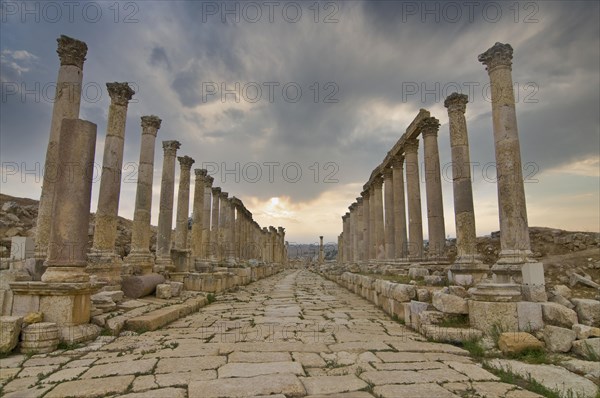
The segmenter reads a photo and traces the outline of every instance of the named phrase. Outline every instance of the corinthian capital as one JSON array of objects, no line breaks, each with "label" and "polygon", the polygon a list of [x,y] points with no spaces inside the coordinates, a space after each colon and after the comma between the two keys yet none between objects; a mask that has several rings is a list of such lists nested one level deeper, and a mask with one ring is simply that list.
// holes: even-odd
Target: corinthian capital
[{"label": "corinthian capital", "polygon": [[188,156],[182,156],[184,157],[179,157],[177,158],[179,162],[182,169],[190,169],[191,167],[195,161],[194,159]]},{"label": "corinthian capital", "polygon": [[120,83],[114,82],[112,83],[108,83],[106,84],[109,95],[113,103],[120,105],[127,105],[131,99],[135,92],[127,83]]},{"label": "corinthian capital", "polygon": [[162,142],[164,154],[165,156],[169,155],[174,156],[176,155],[176,151],[180,148],[181,145],[179,141],[174,140],[170,140],[168,141],[164,141]]},{"label": "corinthian capital", "polygon": [[444,107],[448,108],[448,112],[460,112],[464,114],[466,110],[466,105],[468,102],[468,96],[465,94],[459,94],[455,92],[447,97],[444,103]]},{"label": "corinthian capital", "polygon": [[62,34],[57,40],[58,44],[57,52],[60,60],[61,65],[73,65],[82,69],[88,49],[86,43],[69,37]]},{"label": "corinthian capital", "polygon": [[418,139],[414,138],[405,141],[404,146],[405,153],[412,153],[416,154],[418,151],[419,143]]},{"label": "corinthian capital", "polygon": [[143,131],[143,133],[148,133],[153,135],[156,136],[157,132],[157,131],[161,126],[161,120],[159,117],[152,115],[148,116],[142,116],[141,119],[141,124]]},{"label": "corinthian capital", "polygon": [[427,136],[437,136],[439,130],[439,126],[440,126],[439,120],[434,117],[430,117],[423,119],[419,125],[421,132],[424,137]]},{"label": "corinthian capital", "polygon": [[487,70],[490,71],[495,68],[503,66],[509,68],[512,66],[513,50],[510,44],[505,44],[497,42],[497,43],[486,51],[478,56],[478,60],[485,65]]}]

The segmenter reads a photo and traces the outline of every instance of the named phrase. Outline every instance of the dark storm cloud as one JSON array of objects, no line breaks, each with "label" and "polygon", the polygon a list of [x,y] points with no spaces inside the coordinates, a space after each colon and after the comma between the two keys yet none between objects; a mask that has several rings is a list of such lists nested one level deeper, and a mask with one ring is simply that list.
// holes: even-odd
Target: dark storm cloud
[{"label": "dark storm cloud", "polygon": [[165,68],[170,71],[171,69],[171,64],[167,55],[165,48],[156,46],[152,50],[149,60],[150,64],[154,66],[161,66]]}]

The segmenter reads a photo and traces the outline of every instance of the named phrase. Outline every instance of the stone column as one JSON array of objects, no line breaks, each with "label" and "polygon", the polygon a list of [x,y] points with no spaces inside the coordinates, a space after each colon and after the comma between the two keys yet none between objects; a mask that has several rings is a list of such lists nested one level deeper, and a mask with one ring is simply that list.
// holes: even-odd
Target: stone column
[{"label": "stone column", "polygon": [[180,164],[180,173],[178,194],[176,223],[175,240],[175,247],[179,250],[188,250],[188,243],[189,209],[190,176],[191,167],[195,161],[190,156],[177,157]]},{"label": "stone column", "polygon": [[540,301],[546,300],[543,265],[530,259],[531,253],[527,214],[521,160],[512,76],[512,68],[513,48],[508,44],[497,43],[477,58],[485,65],[488,72],[492,89],[492,113],[495,149],[500,226],[501,251],[498,261],[491,269],[500,282],[523,281],[525,299]]},{"label": "stone column", "polygon": [[89,261],[87,272],[96,275],[98,281],[118,290],[121,282],[121,263],[120,258],[115,252],[115,246],[117,231],[118,210],[120,194],[126,119],[128,103],[134,93],[127,83],[107,83],[108,92],[111,98],[111,102],[108,113],[107,130],[104,146],[103,164],[101,178],[92,249],[88,257]]},{"label": "stone column", "polygon": [[153,176],[155,143],[157,132],[161,125],[161,119],[155,116],[142,116],[141,121],[142,131],[139,166],[136,193],[134,217],[132,229],[131,250],[125,262],[132,266],[132,272],[136,274],[146,274],[152,272],[153,262],[154,264],[153,256],[149,249],[151,233],[150,227],[151,213]]},{"label": "stone column", "polygon": [[220,187],[212,187],[212,210],[211,233],[211,260],[215,262],[218,258],[220,250],[219,243],[219,205],[221,189]]},{"label": "stone column", "polygon": [[379,259],[383,259],[385,256],[385,240],[384,227],[383,204],[383,198],[382,191],[383,179],[379,175],[374,181],[375,214],[376,258]]},{"label": "stone column", "polygon": [[394,235],[395,231],[394,226],[394,199],[393,195],[394,191],[393,186],[393,172],[391,168],[386,168],[383,172],[384,184],[385,228],[385,259],[395,259],[395,239]]},{"label": "stone column", "polygon": [[394,227],[395,253],[395,258],[406,258],[408,255],[408,245],[406,225],[406,208],[405,201],[404,178],[404,155],[399,155],[393,159],[392,164],[393,167],[392,172],[393,187]]},{"label": "stone column", "polygon": [[356,198],[357,204],[356,214],[357,214],[356,232],[357,238],[356,251],[355,258],[357,262],[364,260],[364,250],[363,252],[364,244],[364,229],[363,202],[363,198],[361,197]]},{"label": "stone column", "polygon": [[208,259],[211,254],[212,243],[211,238],[211,218],[212,186],[214,179],[213,177],[207,175],[204,181],[204,195],[202,229],[202,246],[200,258],[204,259]]},{"label": "stone column", "polygon": [[407,195],[409,226],[409,239],[408,250],[409,259],[413,261],[420,261],[423,257],[423,237],[422,224],[421,205],[420,184],[419,171],[418,148],[418,139],[413,139],[406,140],[404,147],[405,151],[406,165]]},{"label": "stone column", "polygon": [[358,238],[358,227],[357,229],[358,224],[357,220],[358,218],[357,203],[355,202],[349,207],[350,211],[350,249],[351,253],[350,256],[353,262],[358,262],[357,254]]},{"label": "stone column", "polygon": [[475,220],[471,176],[471,168],[467,128],[465,114],[468,97],[464,94],[453,93],[446,98],[444,105],[448,109],[449,123],[449,131],[452,157],[453,189],[455,217],[456,238],[457,258],[450,268],[450,278],[455,284],[469,286],[479,282],[487,274],[488,266],[482,263],[477,252]]},{"label": "stone column", "polygon": [[363,201],[363,259],[368,262],[371,258],[370,251],[371,246],[370,223],[370,196],[368,191],[362,191],[361,194]]},{"label": "stone column", "polygon": [[369,230],[370,240],[369,255],[370,259],[375,260],[377,259],[377,246],[376,223],[376,210],[375,191],[374,186],[370,186],[368,190],[369,192]]},{"label": "stone column", "polygon": [[59,178],[58,167],[60,160],[58,156],[59,140],[62,120],[65,118],[74,119],[79,117],[82,80],[82,71],[88,46],[84,42],[62,35],[57,39],[58,45],[57,51],[60,61],[60,66],[56,83],[56,91],[53,107],[50,131],[45,161],[42,190],[39,205],[35,241],[35,258],[40,261],[45,260],[48,254],[48,246],[53,215],[52,214],[55,186],[56,182]]},{"label": "stone column", "polygon": [[203,258],[203,236],[205,196],[205,182],[207,175],[207,169],[194,169],[195,177],[195,181],[193,205],[193,212],[192,235],[191,243],[192,257],[194,260]]},{"label": "stone column", "polygon": [[278,227],[278,231],[280,239],[279,243],[280,247],[280,261],[282,265],[286,264],[287,262],[287,256],[285,248],[285,229],[282,227]]},{"label": "stone column", "polygon": [[96,137],[96,125],[90,122],[78,119],[63,119],[59,136],[59,147],[57,152],[58,168],[57,179],[55,183],[55,197],[53,203],[53,221],[51,227],[48,256],[46,263],[47,269],[41,278],[42,282],[51,283],[84,283],[89,282],[90,276],[85,270],[87,262],[86,254],[93,174]]},{"label": "stone column", "polygon": [[433,117],[429,117],[421,122],[421,133],[423,137],[424,145],[424,158],[426,190],[429,242],[428,259],[432,261],[444,260],[445,246],[445,230],[443,208],[439,154],[437,138],[439,127],[439,121]]},{"label": "stone column", "polygon": [[343,237],[343,233],[341,233],[338,237],[338,241],[337,246],[338,244],[338,250],[336,259],[338,264],[342,264],[343,262],[343,250],[342,246]]},{"label": "stone column", "polygon": [[229,205],[230,213],[230,226],[229,224],[230,232],[230,258],[234,263],[239,258],[238,253],[238,241],[237,243],[238,237],[237,231],[236,212],[236,208],[235,201],[237,200],[235,197],[230,200],[230,207]]},{"label": "stone column", "polygon": [[323,236],[320,236],[319,251],[319,255],[318,260],[319,264],[323,264],[324,260],[324,255],[323,240]]},{"label": "stone column", "polygon": [[342,217],[343,223],[344,246],[344,261],[346,262],[351,262],[350,255],[350,219],[349,221],[350,213],[348,212]]},{"label": "stone column", "polygon": [[228,192],[223,192],[223,190],[220,194],[219,203],[220,208],[219,211],[219,246],[220,250],[219,257],[221,261],[225,261],[229,247],[228,237],[229,235],[228,227],[229,223],[229,212],[228,208],[229,204],[228,197]]},{"label": "stone column", "polygon": [[155,270],[158,272],[170,272],[174,271],[174,266],[172,262],[170,253],[171,243],[174,191],[175,167],[176,153],[180,146],[180,142],[172,140],[173,141],[163,141],[163,148],[164,154],[162,174],[157,239],[157,257]]}]

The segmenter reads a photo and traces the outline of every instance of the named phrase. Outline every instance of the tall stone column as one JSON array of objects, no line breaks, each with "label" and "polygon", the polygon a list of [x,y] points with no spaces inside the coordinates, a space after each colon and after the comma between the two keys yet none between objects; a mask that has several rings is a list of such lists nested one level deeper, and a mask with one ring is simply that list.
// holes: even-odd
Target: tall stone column
[{"label": "tall stone column", "polygon": [[418,146],[418,139],[412,139],[406,140],[404,147],[405,151],[406,165],[407,194],[409,233],[408,255],[410,260],[419,261],[423,259],[423,237],[421,207],[420,182],[419,173]]},{"label": "tall stone column", "polygon": [[351,261],[355,262],[359,261],[356,256],[357,252],[357,204],[356,202],[351,204],[349,208],[350,212],[349,225],[350,237],[349,235],[350,241],[350,255]]},{"label": "tall stone column", "polygon": [[368,262],[371,258],[371,254],[370,250],[371,246],[370,223],[370,196],[368,191],[362,191],[361,194],[363,201],[363,255],[363,259]]},{"label": "tall stone column", "polygon": [[385,228],[385,259],[395,259],[395,239],[394,235],[395,231],[394,226],[394,206],[393,172],[391,168],[386,168],[383,172],[384,184]]},{"label": "tall stone column", "polygon": [[175,240],[175,247],[179,250],[188,250],[189,203],[190,183],[190,174],[191,168],[195,160],[188,156],[177,157],[180,164],[180,173],[178,194],[176,223]]},{"label": "tall stone column", "polygon": [[121,282],[121,263],[120,258],[115,252],[115,247],[117,232],[118,209],[120,194],[126,120],[128,103],[131,99],[134,93],[127,83],[107,83],[108,92],[111,98],[111,102],[108,113],[107,130],[104,146],[103,164],[101,178],[93,241],[93,246],[88,257],[89,263],[86,271],[96,276],[98,281],[118,290]]},{"label": "tall stone column", "polygon": [[202,247],[200,257],[203,259],[208,259],[211,254],[212,243],[211,236],[211,220],[212,190],[212,186],[214,179],[213,177],[206,175],[204,182],[204,195],[202,227]]},{"label": "tall stone column", "polygon": [[456,238],[457,258],[450,268],[450,277],[454,283],[468,286],[479,282],[487,274],[488,266],[482,263],[477,252],[475,220],[471,176],[471,168],[467,128],[465,114],[468,97],[464,94],[453,93],[445,99],[444,105],[448,109],[449,123],[449,131],[452,157],[453,189],[455,217]]},{"label": "tall stone column", "polygon": [[231,241],[230,243],[231,247],[230,254],[230,258],[235,262],[239,258],[238,251],[238,235],[236,217],[236,208],[235,201],[238,201],[235,197],[230,200],[230,237]]},{"label": "tall stone column", "polygon": [[319,251],[319,255],[318,260],[319,264],[323,264],[324,262],[324,255],[323,240],[323,236],[320,236]]},{"label": "tall stone column", "polygon": [[342,243],[343,239],[343,233],[341,233],[338,237],[337,245],[338,248],[337,255],[336,259],[338,264],[342,264],[343,262],[343,247]]},{"label": "tall stone column", "polygon": [[364,229],[363,202],[363,198],[361,197],[356,198],[357,204],[356,214],[357,214],[356,232],[357,238],[356,251],[355,258],[357,262],[364,260],[364,241],[363,243],[364,237]]},{"label": "tall stone column", "polygon": [[285,241],[285,229],[282,227],[278,227],[278,232],[280,239],[279,243],[280,247],[279,249],[280,253],[280,261],[282,265],[286,264],[287,262],[287,256],[285,248],[286,248]]},{"label": "tall stone column", "polygon": [[50,236],[48,259],[45,263],[47,268],[41,279],[47,283],[86,283],[91,279],[85,269],[87,262],[87,236],[90,210],[96,138],[96,125],[90,122],[78,119],[63,119],[59,136],[59,147],[57,152],[58,166],[57,180],[55,182],[55,197],[53,203],[53,219]]},{"label": "tall stone column", "polygon": [[161,119],[153,115],[151,116],[142,116],[141,121],[142,131],[138,177],[136,190],[135,207],[132,230],[131,247],[130,253],[126,259],[126,263],[131,265],[133,274],[146,274],[152,272],[154,261],[153,256],[149,249],[151,234],[150,226],[151,216],[152,194],[154,160],[155,144],[156,136],[161,124]]},{"label": "tall stone column", "polygon": [[423,137],[424,145],[424,157],[427,207],[429,242],[428,259],[434,261],[444,260],[445,246],[445,227],[443,209],[439,153],[437,139],[439,127],[439,121],[433,117],[429,117],[421,122],[421,133]]},{"label": "tall stone column", "polygon": [[193,260],[199,259],[203,258],[203,237],[205,194],[205,180],[207,176],[207,170],[203,169],[194,169],[195,177],[194,195],[193,204],[193,215],[192,232],[191,247]]},{"label": "tall stone column", "polygon": [[35,258],[40,261],[45,260],[48,254],[48,246],[53,215],[52,214],[55,185],[60,176],[58,172],[59,159],[58,154],[59,142],[62,120],[66,118],[75,119],[79,117],[82,80],[83,76],[82,72],[83,66],[88,49],[86,43],[66,36],[62,35],[57,39],[58,45],[57,51],[60,61],[60,66],[56,83],[56,91],[53,107],[50,131],[45,161],[42,190],[39,205],[35,239]]},{"label": "tall stone column", "polygon": [[370,259],[375,260],[377,259],[377,249],[378,241],[377,243],[376,224],[377,224],[376,217],[376,209],[375,190],[374,186],[369,186],[369,224],[370,246],[369,251]]},{"label": "tall stone column", "polygon": [[497,173],[497,183],[499,208],[501,249],[498,262],[491,268],[498,280],[504,282],[523,281],[523,292],[526,299],[537,301],[546,300],[543,265],[530,258],[531,252],[521,159],[512,76],[512,68],[513,48],[508,44],[497,43],[477,58],[485,65],[489,75],[492,91],[492,113]]},{"label": "tall stone column", "polygon": [[350,248],[350,219],[349,221],[350,213],[348,212],[342,217],[343,223],[344,246],[344,260],[346,263],[351,261]]},{"label": "tall stone column", "polygon": [[395,251],[395,258],[406,258],[408,255],[408,245],[406,225],[406,209],[404,183],[404,155],[399,155],[393,159],[392,164],[393,167],[392,172],[393,185],[394,229]]},{"label": "tall stone column", "polygon": [[228,240],[229,232],[228,228],[229,222],[229,212],[228,208],[229,204],[228,197],[228,192],[223,192],[223,190],[220,194],[219,203],[220,208],[219,215],[219,244],[220,252],[219,257],[221,261],[225,261],[229,248],[229,244]]},{"label": "tall stone column", "polygon": [[218,258],[220,250],[219,243],[219,207],[221,188],[219,187],[212,187],[212,210],[211,233],[211,260],[216,261]]},{"label": "tall stone column", "polygon": [[181,144],[177,141],[173,140],[171,141],[163,141],[163,148],[164,154],[161,185],[157,240],[157,256],[155,270],[158,272],[170,272],[174,271],[174,266],[170,255],[173,212],[174,190],[175,168],[176,153]]},{"label": "tall stone column", "polygon": [[379,175],[374,181],[374,189],[375,211],[375,227],[376,249],[376,259],[383,259],[385,256],[385,241],[384,226],[383,203],[382,187],[383,183],[383,179]]}]

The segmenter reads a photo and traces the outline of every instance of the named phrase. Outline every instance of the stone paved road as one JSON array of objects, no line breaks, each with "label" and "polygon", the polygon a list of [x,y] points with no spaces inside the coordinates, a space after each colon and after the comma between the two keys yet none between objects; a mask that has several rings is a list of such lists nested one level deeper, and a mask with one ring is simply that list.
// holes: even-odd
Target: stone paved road
[{"label": "stone paved road", "polygon": [[391,319],[372,304],[329,281],[307,271],[289,270],[219,297],[217,302],[158,331],[116,338],[102,337],[86,347],[46,356],[13,356],[0,360],[0,378],[4,386],[0,397],[139,397],[176,398],[245,397],[317,397],[364,398],[376,396],[395,398],[495,397],[510,398],[527,398],[540,396],[503,383],[469,359],[467,352],[454,346],[429,342]]}]

